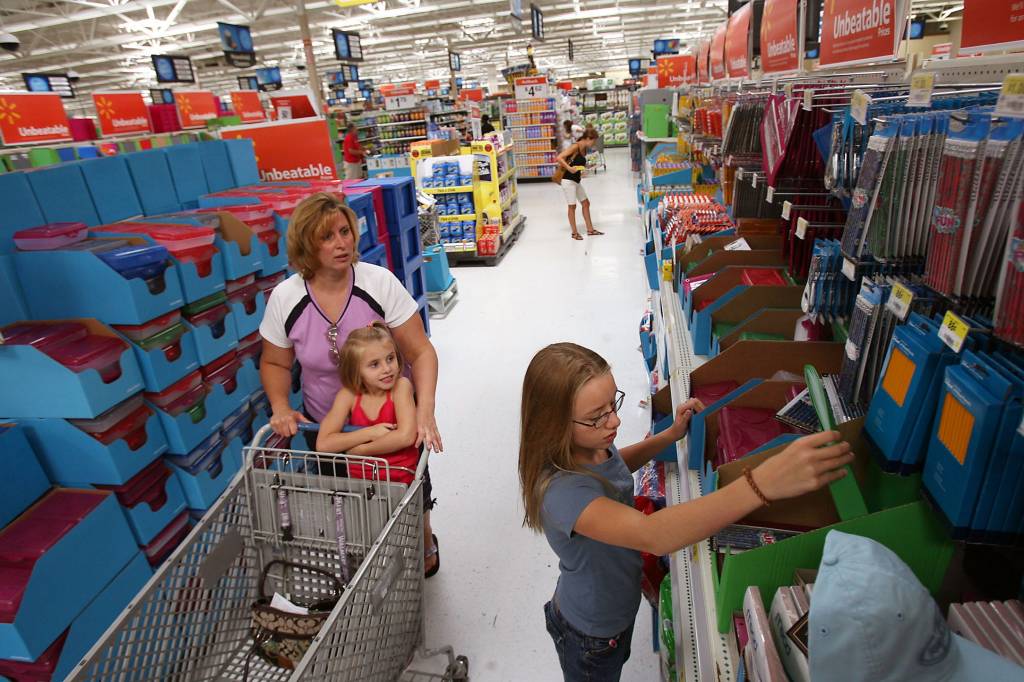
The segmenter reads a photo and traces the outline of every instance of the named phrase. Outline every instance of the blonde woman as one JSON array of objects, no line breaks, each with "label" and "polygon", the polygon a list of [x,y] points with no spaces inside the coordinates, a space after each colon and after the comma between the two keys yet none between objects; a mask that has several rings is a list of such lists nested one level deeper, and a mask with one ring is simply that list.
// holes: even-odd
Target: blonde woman
[{"label": "blonde woman", "polygon": [[[357,246],[358,218],[339,195],[318,192],[302,201],[295,209],[287,234],[288,260],[297,273],[274,287],[260,329],[263,340],[260,375],[272,409],[270,424],[277,434],[295,436],[299,422],[323,422],[342,386],[338,371],[340,351],[350,332],[378,321],[387,325],[406,364],[416,391],[416,444],[440,453],[443,446],[434,415],[438,364],[437,353],[427,337],[415,301],[390,270],[359,261]],[[292,365],[299,362],[304,403],[302,412],[289,405]],[[306,432],[308,448],[315,451],[316,433]],[[429,471],[423,486],[429,494],[425,509],[431,509]],[[434,565],[428,560],[427,571]]]}]

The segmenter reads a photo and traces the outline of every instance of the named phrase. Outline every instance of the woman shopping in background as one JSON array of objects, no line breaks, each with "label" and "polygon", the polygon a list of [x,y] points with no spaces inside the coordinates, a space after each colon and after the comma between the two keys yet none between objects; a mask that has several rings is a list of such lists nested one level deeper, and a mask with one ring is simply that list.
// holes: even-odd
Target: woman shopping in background
[{"label": "woman shopping in background", "polygon": [[[274,287],[259,331],[264,340],[259,374],[272,408],[271,426],[276,433],[290,437],[297,433],[299,423],[323,422],[342,386],[338,371],[339,353],[351,331],[379,321],[388,326],[402,356],[411,368],[411,379],[415,388],[417,435],[415,444],[439,453],[443,447],[434,416],[438,363],[436,352],[426,335],[415,301],[395,276],[385,268],[358,262],[357,240],[358,218],[339,195],[319,192],[302,201],[294,211],[287,234],[288,263],[299,272]],[[292,366],[297,359],[300,366],[304,404],[302,413],[289,405]],[[424,517],[433,506],[428,466],[424,482],[425,500]],[[316,450],[316,433],[305,432],[308,449]],[[431,570],[438,559],[429,557],[424,569]]]},{"label": "woman shopping in background", "polygon": [[593,227],[590,212],[590,203],[589,198],[582,185],[582,173],[585,168],[587,151],[595,144],[598,138],[598,134],[594,128],[586,128],[579,139],[558,155],[557,161],[564,172],[560,184],[567,202],[568,218],[573,240],[583,240],[577,228],[576,219],[576,207],[577,203],[581,204],[583,217],[587,230],[587,235],[596,236],[604,234]]}]

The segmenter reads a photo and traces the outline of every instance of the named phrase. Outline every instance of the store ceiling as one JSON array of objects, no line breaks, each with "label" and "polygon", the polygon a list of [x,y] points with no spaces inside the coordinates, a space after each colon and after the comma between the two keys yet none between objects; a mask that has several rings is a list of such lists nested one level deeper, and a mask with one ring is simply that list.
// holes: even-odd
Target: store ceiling
[{"label": "store ceiling", "polygon": [[[193,58],[202,87],[223,90],[236,87],[238,75],[253,75],[253,69],[236,69],[225,64],[215,22],[251,25],[259,66],[281,66],[286,87],[305,84],[308,76],[296,67],[304,63],[296,2],[288,0],[68,0],[62,1],[4,0],[0,9],[0,32],[14,34],[22,43],[18,53],[0,52],[0,88],[23,90],[21,72],[78,72],[80,93],[98,89],[156,87],[151,54],[184,54]],[[366,59],[360,66],[361,76],[381,82],[447,77],[447,50],[462,53],[463,77],[488,82],[489,64],[499,69],[524,62],[530,37],[529,0],[524,0],[522,31],[517,33],[511,23],[508,0],[389,0],[343,9],[330,0],[306,1],[319,73],[338,69],[329,34],[332,27],[360,32]],[[560,77],[596,75],[611,69],[624,69],[630,56],[648,55],[655,38],[676,37],[690,43],[717,27],[726,17],[726,0],[688,0],[681,2],[656,2],[652,0],[534,0],[544,13],[546,41],[534,44],[537,63]],[[914,0],[914,10],[937,14],[963,5],[945,0]],[[568,62],[567,42],[573,39],[575,60]]]}]

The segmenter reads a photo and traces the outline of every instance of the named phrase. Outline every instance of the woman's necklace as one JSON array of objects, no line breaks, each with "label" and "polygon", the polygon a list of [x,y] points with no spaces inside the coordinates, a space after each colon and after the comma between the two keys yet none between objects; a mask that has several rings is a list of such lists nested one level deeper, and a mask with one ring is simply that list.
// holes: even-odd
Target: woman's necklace
[{"label": "woman's necklace", "polygon": [[352,272],[349,278],[348,297],[337,319],[333,321],[327,316],[314,297],[308,281],[306,284],[307,292],[316,309],[328,324],[326,332],[326,337],[329,344],[329,354],[332,361],[335,365],[340,365],[340,352],[337,341],[339,330],[338,326],[347,310],[354,287],[354,272]]}]

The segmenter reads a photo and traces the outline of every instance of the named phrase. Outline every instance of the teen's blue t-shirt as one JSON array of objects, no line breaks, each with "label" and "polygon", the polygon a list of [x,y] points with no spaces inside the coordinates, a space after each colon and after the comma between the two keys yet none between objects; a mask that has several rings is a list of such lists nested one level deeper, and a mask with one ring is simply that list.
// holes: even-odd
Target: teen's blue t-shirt
[{"label": "teen's blue t-shirt", "polygon": [[582,511],[594,500],[600,497],[607,497],[633,507],[633,478],[618,450],[613,446],[609,449],[610,457],[600,464],[586,467],[591,471],[605,478],[615,491],[611,496],[600,481],[585,474],[558,472],[551,481],[542,501],[542,527],[548,542],[559,558],[560,575],[555,593],[559,610],[574,628],[587,635],[595,637],[615,637],[634,623],[640,601],[642,561],[639,551],[606,544],[575,533],[573,529]]}]

